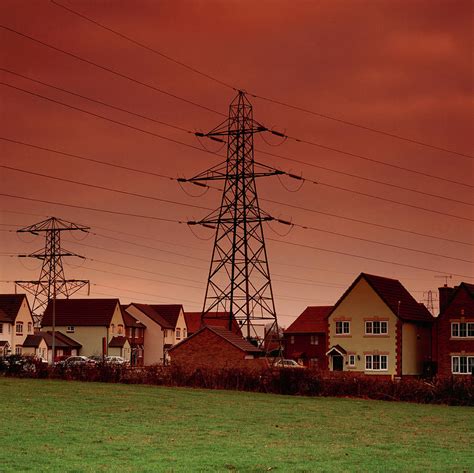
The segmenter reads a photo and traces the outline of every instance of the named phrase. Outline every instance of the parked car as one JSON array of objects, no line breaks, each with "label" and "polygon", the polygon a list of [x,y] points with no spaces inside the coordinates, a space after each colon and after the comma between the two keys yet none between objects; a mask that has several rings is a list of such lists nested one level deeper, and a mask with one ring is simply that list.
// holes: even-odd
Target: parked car
[{"label": "parked car", "polygon": [[73,356],[69,357],[65,360],[59,362],[58,365],[61,366],[65,367],[82,366],[92,366],[97,364],[97,362],[85,356]]},{"label": "parked car", "polygon": [[278,368],[288,368],[305,369],[306,367],[302,365],[301,365],[294,360],[290,359],[279,359],[281,360],[277,360],[274,366]]},{"label": "parked car", "polygon": [[128,363],[128,361],[123,358],[119,356],[106,356],[105,358],[105,362],[110,364],[127,365]]},{"label": "parked car", "polygon": [[105,357],[101,355],[93,355],[89,357],[89,359],[95,361],[97,363],[101,363],[105,362]]}]

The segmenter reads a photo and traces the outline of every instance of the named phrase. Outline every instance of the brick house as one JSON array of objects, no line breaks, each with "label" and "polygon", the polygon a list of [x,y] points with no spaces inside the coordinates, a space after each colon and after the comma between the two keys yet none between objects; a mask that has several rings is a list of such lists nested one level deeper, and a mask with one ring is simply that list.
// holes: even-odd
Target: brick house
[{"label": "brick house", "polygon": [[329,369],[333,371],[347,371],[371,375],[394,376],[421,375],[427,363],[432,361],[432,326],[435,320],[423,304],[418,303],[409,293],[398,280],[361,273],[338,301],[328,316],[328,345]]},{"label": "brick house", "polygon": [[299,363],[308,366],[317,367],[323,369],[327,369],[327,359],[326,355],[327,347],[327,317],[334,306],[308,306],[302,313],[284,332],[284,357],[295,360]]},{"label": "brick house", "polygon": [[[51,363],[53,359],[52,352],[53,339],[52,332],[44,332],[40,331],[28,336],[23,344],[23,354],[30,355],[34,355],[44,359]],[[81,347],[81,344],[61,332],[55,332],[54,342],[55,348],[55,360],[66,357],[79,355]]]},{"label": "brick house", "polygon": [[146,326],[126,311],[125,306],[121,306],[123,319],[125,324],[125,334],[129,342],[131,351],[130,362],[131,366],[144,366],[144,343]]},{"label": "brick house", "polygon": [[[201,319],[202,313],[200,312],[185,312],[184,315],[187,328],[188,337],[192,335],[202,328],[205,325],[213,326],[228,329],[229,321],[229,312],[214,312],[207,314],[205,324],[203,324]],[[234,317],[232,324],[232,332],[242,336],[241,330],[237,322]]]},{"label": "brick house", "polygon": [[[87,356],[109,354],[109,343],[115,337],[123,337],[125,333],[125,326],[119,301],[118,299],[91,299],[56,299],[55,329],[72,337],[82,345],[81,354]],[[51,332],[53,319],[52,301],[45,310],[42,321],[42,330]]]},{"label": "brick house", "polygon": [[171,359],[171,363],[188,369],[207,368],[257,368],[266,366],[266,359],[259,357],[264,354],[260,349],[251,344],[240,336],[230,331],[220,327],[206,325],[191,336],[170,348],[169,353]]},{"label": "brick house", "polygon": [[434,339],[436,350],[437,371],[439,376],[464,375],[474,374],[474,285],[462,282],[459,286],[452,288],[446,286],[439,289],[440,314],[436,320],[434,334]]},{"label": "brick house", "polygon": [[34,334],[34,325],[31,310],[27,298],[25,294],[0,294],[0,357],[10,354],[22,354],[23,348],[23,344],[27,336]]}]

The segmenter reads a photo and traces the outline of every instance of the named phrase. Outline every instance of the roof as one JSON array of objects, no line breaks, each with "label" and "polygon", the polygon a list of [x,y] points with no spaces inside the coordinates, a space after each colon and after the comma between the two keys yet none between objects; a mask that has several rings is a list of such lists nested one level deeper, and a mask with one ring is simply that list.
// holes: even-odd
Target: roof
[{"label": "roof", "polygon": [[326,356],[329,356],[332,352],[336,352],[337,354],[342,355],[342,356],[347,354],[347,351],[338,344],[331,347],[326,354]]},{"label": "roof", "polygon": [[0,340],[0,347],[4,347],[8,345],[9,347],[9,342],[5,340]]},{"label": "roof", "polygon": [[[115,309],[120,300],[116,299],[91,299],[56,299],[56,307],[55,326],[109,326],[111,322]],[[42,326],[52,326],[52,301],[50,301],[45,311],[42,322]]]},{"label": "roof", "polygon": [[109,342],[108,346],[111,347],[122,348],[125,344],[127,340],[127,338],[123,336],[115,336],[117,337],[113,337]]},{"label": "roof", "polygon": [[160,316],[166,320],[173,330],[175,328],[180,312],[183,310],[183,306],[179,304],[154,304],[149,306],[157,312]]},{"label": "roof", "polygon": [[126,306],[121,305],[122,316],[126,327],[145,328],[146,328],[145,324],[138,320],[126,311]]},{"label": "roof", "polygon": [[332,313],[359,282],[363,278],[394,314],[402,320],[407,321],[434,322],[435,319],[423,304],[418,303],[413,297],[398,280],[364,273],[361,273],[352,284],[345,292],[338,301],[331,312]]},{"label": "roof", "polygon": [[308,306],[303,312],[285,331],[285,333],[325,333],[327,329],[327,317],[333,308],[333,306]]},{"label": "roof", "polygon": [[467,302],[467,307],[471,308],[471,310],[474,310],[474,284],[467,283],[462,281],[459,285],[452,288],[452,292],[449,296],[449,299],[442,313],[446,312],[446,311],[451,304],[457,297],[457,296],[461,290],[465,290],[472,300],[471,299],[471,303]]},{"label": "roof", "polygon": [[[48,347],[52,347],[52,341],[53,339],[51,330],[46,332],[38,332],[33,335],[28,335],[23,343],[23,347],[38,347],[43,339],[44,339]],[[55,348],[79,348],[83,346],[76,341],[61,332],[55,332]]]},{"label": "roof", "polygon": [[152,320],[163,328],[168,329],[174,329],[174,326],[169,323],[161,314],[158,314],[156,310],[150,305],[146,304],[132,303],[132,305],[138,309]]},{"label": "roof", "polygon": [[262,353],[262,350],[252,344],[248,341],[241,337],[241,336],[221,327],[205,325],[198,331],[189,337],[183,340],[179,343],[171,347],[169,351],[171,351],[180,346],[186,343],[193,338],[197,336],[205,330],[209,330],[225,340],[230,343],[237,348],[245,352],[250,353]]},{"label": "roof", "polygon": [[25,294],[0,294],[0,321],[13,323],[26,296]]},{"label": "roof", "polygon": [[[229,312],[211,312],[206,314],[205,325],[221,327],[227,329],[229,320]],[[193,334],[199,330],[203,327],[201,320],[202,312],[186,312],[184,314],[188,332],[189,334]],[[237,322],[234,317],[231,331],[241,336],[242,334],[241,330]]]}]

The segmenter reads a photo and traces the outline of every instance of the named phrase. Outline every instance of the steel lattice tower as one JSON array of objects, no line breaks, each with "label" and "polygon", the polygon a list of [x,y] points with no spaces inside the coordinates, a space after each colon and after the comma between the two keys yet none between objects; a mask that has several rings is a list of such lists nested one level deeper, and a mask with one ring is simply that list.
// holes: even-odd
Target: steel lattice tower
[{"label": "steel lattice tower", "polygon": [[230,105],[228,119],[206,134],[198,133],[197,135],[224,142],[223,137],[227,138],[227,160],[189,179],[181,180],[198,184],[204,181],[225,181],[220,208],[200,221],[187,222],[192,225],[199,224],[216,229],[214,245],[202,313],[203,324],[210,317],[228,317],[228,329],[232,330],[233,319],[238,323],[246,339],[259,339],[258,327],[267,324],[271,326],[269,333],[278,333],[278,328],[262,222],[274,219],[260,209],[257,195],[256,178],[281,174],[282,172],[254,162],[254,134],[268,130],[253,119],[252,107],[244,92],[240,91]]},{"label": "steel lattice tower", "polygon": [[61,249],[61,233],[64,231],[77,231],[88,232],[89,227],[82,226],[63,220],[53,217],[16,231],[19,233],[31,233],[37,235],[41,233],[45,233],[45,248],[29,254],[23,254],[18,257],[29,257],[39,259],[43,261],[39,279],[30,281],[15,281],[15,284],[21,287],[34,296],[34,300],[32,310],[34,321],[36,327],[40,326],[43,313],[49,301],[60,295],[68,298],[84,286],[89,285],[89,281],[72,279],[66,281],[62,261],[62,257],[68,256],[83,257],[72,252]]}]

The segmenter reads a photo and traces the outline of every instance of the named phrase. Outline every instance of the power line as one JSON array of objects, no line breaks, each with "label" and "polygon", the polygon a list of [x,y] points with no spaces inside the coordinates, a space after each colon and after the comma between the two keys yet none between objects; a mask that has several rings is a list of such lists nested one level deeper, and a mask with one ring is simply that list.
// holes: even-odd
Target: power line
[{"label": "power line", "polygon": [[[436,273],[438,274],[443,272],[443,271],[427,268],[391,261],[368,257],[335,250],[331,250],[327,249],[303,244],[267,238],[270,241],[289,245],[303,248],[326,252],[365,260],[405,267],[415,269]],[[460,274],[450,273],[455,276],[470,278],[474,278],[474,276]]]},{"label": "power line", "polygon": [[139,80],[114,70],[110,68],[81,57],[75,54],[59,48],[33,37],[6,26],[1,24],[0,27],[10,32],[22,37],[30,40],[48,48],[64,54],[78,60],[125,79],[150,89],[186,103],[200,108],[225,117],[225,114],[212,109],[190,100],[164,90],[150,84],[145,83]]},{"label": "power line", "polygon": [[[31,81],[81,98],[128,114],[179,130],[185,133],[194,135],[195,133],[188,129],[141,114],[101,101],[100,101],[64,88],[59,87],[4,68],[0,68],[1,70],[26,79]],[[434,197],[468,205],[474,205],[470,203],[422,191],[361,176],[329,168],[304,161],[256,149],[256,151],[266,155],[301,164],[370,182],[410,191],[419,194]],[[415,170],[401,166],[388,163],[361,155],[322,145],[321,144],[288,136],[281,133],[268,130],[269,131],[292,139],[296,141],[308,144],[356,158],[397,169],[431,178],[472,188],[474,186],[458,181]],[[81,109],[79,111],[87,112]],[[61,102],[62,105],[67,105]],[[48,99],[43,96],[40,97]]]},{"label": "power line", "polygon": [[[119,121],[108,118],[102,116],[61,102],[11,85],[6,83],[0,82],[1,84],[26,93],[64,106],[93,116],[117,124],[163,139],[169,141],[210,154],[216,155],[218,154],[205,149],[201,148],[151,132]],[[474,221],[466,217],[457,216],[453,214],[444,213],[439,211],[427,209],[426,208],[413,205],[372,195],[372,194],[363,193],[349,189],[324,183],[313,181],[314,184],[319,184],[324,186],[333,188],[338,190],[342,190],[364,196],[378,199],[378,200],[390,202],[420,210],[436,213],[455,218],[466,220]]]},{"label": "power line", "polygon": [[[474,156],[441,147],[400,135],[339,118],[294,105],[278,100],[247,92],[250,95],[258,99],[316,116],[339,123],[382,135],[403,141],[408,142],[440,151],[472,159],[474,159]],[[53,4],[101,28],[118,36],[123,39],[132,43],[157,55],[221,85],[236,91],[239,89],[213,76],[174,58],[140,42],[132,38],[81,13],[54,0],[50,0]]]},{"label": "power line", "polygon": [[0,165],[0,168],[6,169],[12,171],[23,173],[40,177],[55,180],[74,184],[97,189],[120,194],[130,196],[142,198],[161,202],[169,204],[178,205],[204,210],[213,210],[210,208],[192,204],[188,204],[172,200],[160,198],[143,194],[126,191],[83,182],[40,173],[4,165]]}]

